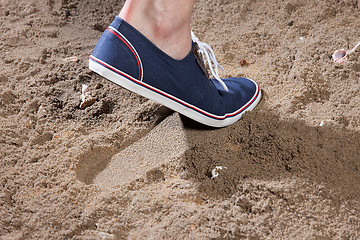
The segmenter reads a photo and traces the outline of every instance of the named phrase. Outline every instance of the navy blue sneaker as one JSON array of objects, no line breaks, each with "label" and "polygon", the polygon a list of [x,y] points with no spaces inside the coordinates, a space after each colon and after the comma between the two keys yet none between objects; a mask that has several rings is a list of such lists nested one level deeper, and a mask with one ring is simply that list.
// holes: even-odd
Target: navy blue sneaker
[{"label": "navy blue sneaker", "polygon": [[[98,42],[89,60],[89,68],[109,80],[127,89],[168,107],[194,120],[206,125],[216,127],[223,127],[234,123],[240,119],[245,112],[254,109],[261,99],[261,91],[255,82],[246,78],[234,78],[220,79],[218,72],[219,65],[211,48],[206,44],[201,42],[192,34],[193,43],[191,52],[182,60],[176,60],[169,56],[157,47],[138,31],[121,18],[117,16],[111,24],[105,31]],[[201,55],[205,57],[214,78],[209,78]]]}]

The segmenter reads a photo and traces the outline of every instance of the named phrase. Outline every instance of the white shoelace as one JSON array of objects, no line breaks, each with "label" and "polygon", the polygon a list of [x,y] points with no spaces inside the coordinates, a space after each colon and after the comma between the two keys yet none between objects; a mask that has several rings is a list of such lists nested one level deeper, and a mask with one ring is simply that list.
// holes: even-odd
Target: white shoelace
[{"label": "white shoelace", "polygon": [[[206,59],[211,73],[215,79],[219,82],[226,92],[228,92],[228,89],[226,85],[219,76],[219,68],[223,70],[223,68],[218,62],[216,59],[215,54],[211,47],[207,44],[199,40],[191,30],[191,36],[193,41],[198,44],[199,48],[199,50],[202,54],[206,56]],[[205,64],[205,60],[204,58],[204,62]]]}]

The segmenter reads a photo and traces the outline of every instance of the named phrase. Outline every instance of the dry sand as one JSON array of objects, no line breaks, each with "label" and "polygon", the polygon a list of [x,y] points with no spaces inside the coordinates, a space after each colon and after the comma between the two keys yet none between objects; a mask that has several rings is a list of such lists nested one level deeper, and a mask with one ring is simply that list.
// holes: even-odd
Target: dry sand
[{"label": "dry sand", "polygon": [[[88,57],[101,34],[121,8],[123,1],[78,0],[70,1],[38,0],[21,1],[0,0],[0,185],[0,239],[360,239],[360,232],[360,83],[360,51],[353,54],[346,65],[336,65],[330,59],[335,49],[353,47],[360,39],[360,2],[355,0],[288,1],[222,0],[199,0],[194,11],[193,30],[201,40],[211,44],[225,69],[223,76],[246,76],[258,81],[265,95],[259,107],[234,125],[220,129],[207,128],[108,82],[87,69]],[[82,84],[88,85],[90,92],[96,99],[94,104],[83,109],[79,108]],[[212,178],[212,170],[217,166],[224,166],[217,178]],[[76,57],[79,61],[65,61],[70,57]],[[241,59],[248,61],[246,65],[240,66]]]}]

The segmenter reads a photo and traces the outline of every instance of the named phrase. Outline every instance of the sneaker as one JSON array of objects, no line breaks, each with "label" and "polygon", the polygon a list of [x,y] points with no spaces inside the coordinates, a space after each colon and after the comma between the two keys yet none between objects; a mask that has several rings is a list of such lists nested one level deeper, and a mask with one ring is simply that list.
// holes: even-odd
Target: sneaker
[{"label": "sneaker", "polygon": [[[252,80],[245,78],[232,78],[220,79],[218,72],[219,65],[211,48],[206,44],[199,41],[192,32],[193,43],[191,52],[181,60],[173,59],[157,47],[138,31],[121,18],[117,16],[105,31],[96,45],[89,61],[89,68],[109,80],[131,91],[148,98],[203,124],[214,127],[223,127],[234,123],[240,119],[245,112],[254,109],[261,99],[261,92],[258,85]],[[209,67],[214,78],[209,78],[201,56],[205,56]]]}]

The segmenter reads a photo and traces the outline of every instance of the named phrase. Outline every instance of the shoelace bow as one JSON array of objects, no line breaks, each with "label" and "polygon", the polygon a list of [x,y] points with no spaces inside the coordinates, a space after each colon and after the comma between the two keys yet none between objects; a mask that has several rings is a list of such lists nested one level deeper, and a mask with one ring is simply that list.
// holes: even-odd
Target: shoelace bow
[{"label": "shoelace bow", "polygon": [[228,89],[226,85],[219,76],[219,68],[222,70],[224,70],[222,66],[220,65],[216,59],[215,54],[211,47],[207,44],[199,40],[191,30],[191,35],[193,42],[197,43],[199,48],[200,53],[201,53],[206,56],[206,60],[204,58],[204,64],[207,60],[207,62],[212,75],[220,84],[224,89],[227,93],[228,91]]}]

